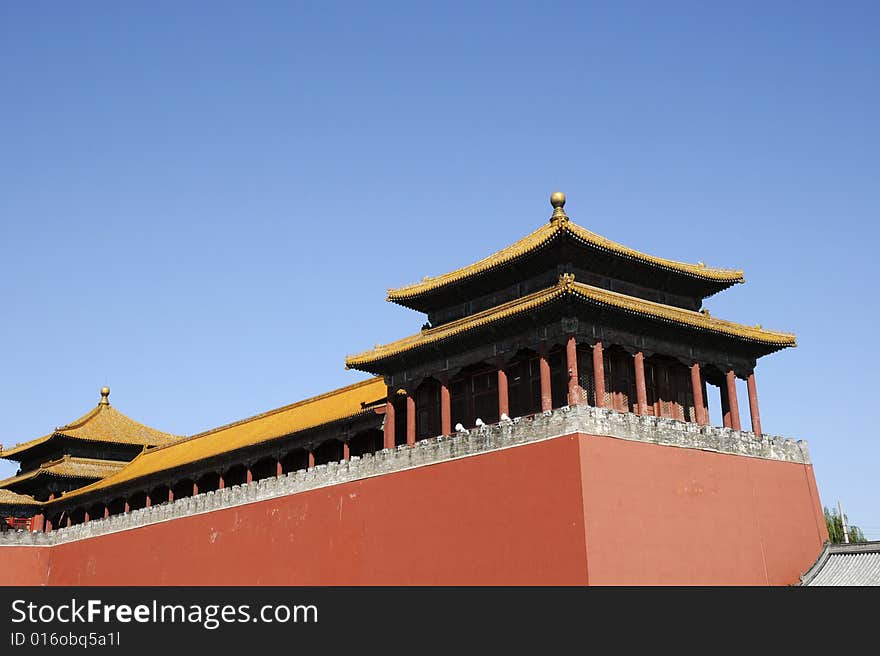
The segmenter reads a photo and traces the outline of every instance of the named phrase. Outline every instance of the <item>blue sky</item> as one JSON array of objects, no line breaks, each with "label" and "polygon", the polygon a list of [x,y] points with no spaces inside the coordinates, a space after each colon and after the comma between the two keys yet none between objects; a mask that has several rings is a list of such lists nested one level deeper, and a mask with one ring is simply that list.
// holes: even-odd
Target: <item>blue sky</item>
[{"label": "blue sky", "polygon": [[798,333],[799,347],[761,360],[757,374],[764,429],[809,442],[823,504],[842,500],[851,520],[880,540],[875,342],[878,226],[880,13],[877,3],[618,3],[294,3],[52,3],[0,4],[0,345],[0,440],[7,444],[34,438],[87,412],[106,383],[119,410],[160,429],[190,434],[364,378],[343,368],[343,356],[418,330],[424,317],[384,302],[385,289],[457,268],[511,242],[548,220],[550,191],[565,190],[574,221],[627,245],[666,257],[744,269],[747,283],[707,300],[714,316]]}]

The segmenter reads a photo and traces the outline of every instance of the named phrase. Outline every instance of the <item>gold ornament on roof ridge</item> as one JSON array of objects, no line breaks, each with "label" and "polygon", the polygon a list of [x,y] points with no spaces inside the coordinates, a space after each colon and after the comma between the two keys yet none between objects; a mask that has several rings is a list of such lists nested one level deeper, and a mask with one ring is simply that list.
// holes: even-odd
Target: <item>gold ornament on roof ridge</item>
[{"label": "gold ornament on roof ridge", "polygon": [[568,221],[568,217],[563,209],[566,201],[566,195],[562,192],[556,191],[551,194],[550,198],[550,202],[554,210],[550,220],[553,223],[559,221],[564,222]]}]

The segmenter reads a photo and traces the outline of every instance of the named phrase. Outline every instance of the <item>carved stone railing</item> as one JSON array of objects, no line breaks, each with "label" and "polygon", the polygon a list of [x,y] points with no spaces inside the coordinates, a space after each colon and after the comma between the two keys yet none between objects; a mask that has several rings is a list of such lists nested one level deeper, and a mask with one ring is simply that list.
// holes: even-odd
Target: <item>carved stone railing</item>
[{"label": "carved stone railing", "polygon": [[794,463],[809,464],[810,460],[806,442],[711,426],[704,426],[665,418],[645,417],[586,406],[574,406],[457,433],[419,441],[411,448],[404,445],[340,462],[332,463],[205,493],[45,533],[10,531],[0,534],[0,546],[45,546],[83,539],[302,492],[319,488],[391,473],[576,433]]}]

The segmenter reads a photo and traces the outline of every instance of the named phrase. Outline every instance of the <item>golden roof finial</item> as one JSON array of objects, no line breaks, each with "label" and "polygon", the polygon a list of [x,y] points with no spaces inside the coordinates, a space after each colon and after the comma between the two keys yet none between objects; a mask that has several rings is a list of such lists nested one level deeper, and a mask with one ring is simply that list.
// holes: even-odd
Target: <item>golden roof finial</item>
[{"label": "golden roof finial", "polygon": [[574,274],[568,273],[563,273],[559,275],[558,282],[558,286],[566,288],[570,288],[574,285],[575,278]]},{"label": "golden roof finial", "polygon": [[100,405],[109,405],[109,401],[110,387],[105,386],[100,389],[101,398]]},{"label": "golden roof finial", "polygon": [[560,221],[567,221],[568,218],[563,209],[566,201],[566,197],[564,193],[559,191],[551,193],[550,200],[551,204],[554,209],[553,214],[551,217],[551,222]]}]

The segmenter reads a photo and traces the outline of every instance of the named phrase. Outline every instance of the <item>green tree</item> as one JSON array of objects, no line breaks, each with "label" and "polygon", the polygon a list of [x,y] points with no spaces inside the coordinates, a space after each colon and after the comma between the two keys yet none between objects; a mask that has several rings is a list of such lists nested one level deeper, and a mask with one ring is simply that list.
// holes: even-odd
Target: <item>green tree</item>
[{"label": "green tree", "polygon": [[[842,518],[836,509],[830,511],[828,507],[824,507],[824,512],[829,538],[831,543],[844,543],[843,523]],[[859,526],[857,526],[847,522],[850,543],[868,542]]]}]

